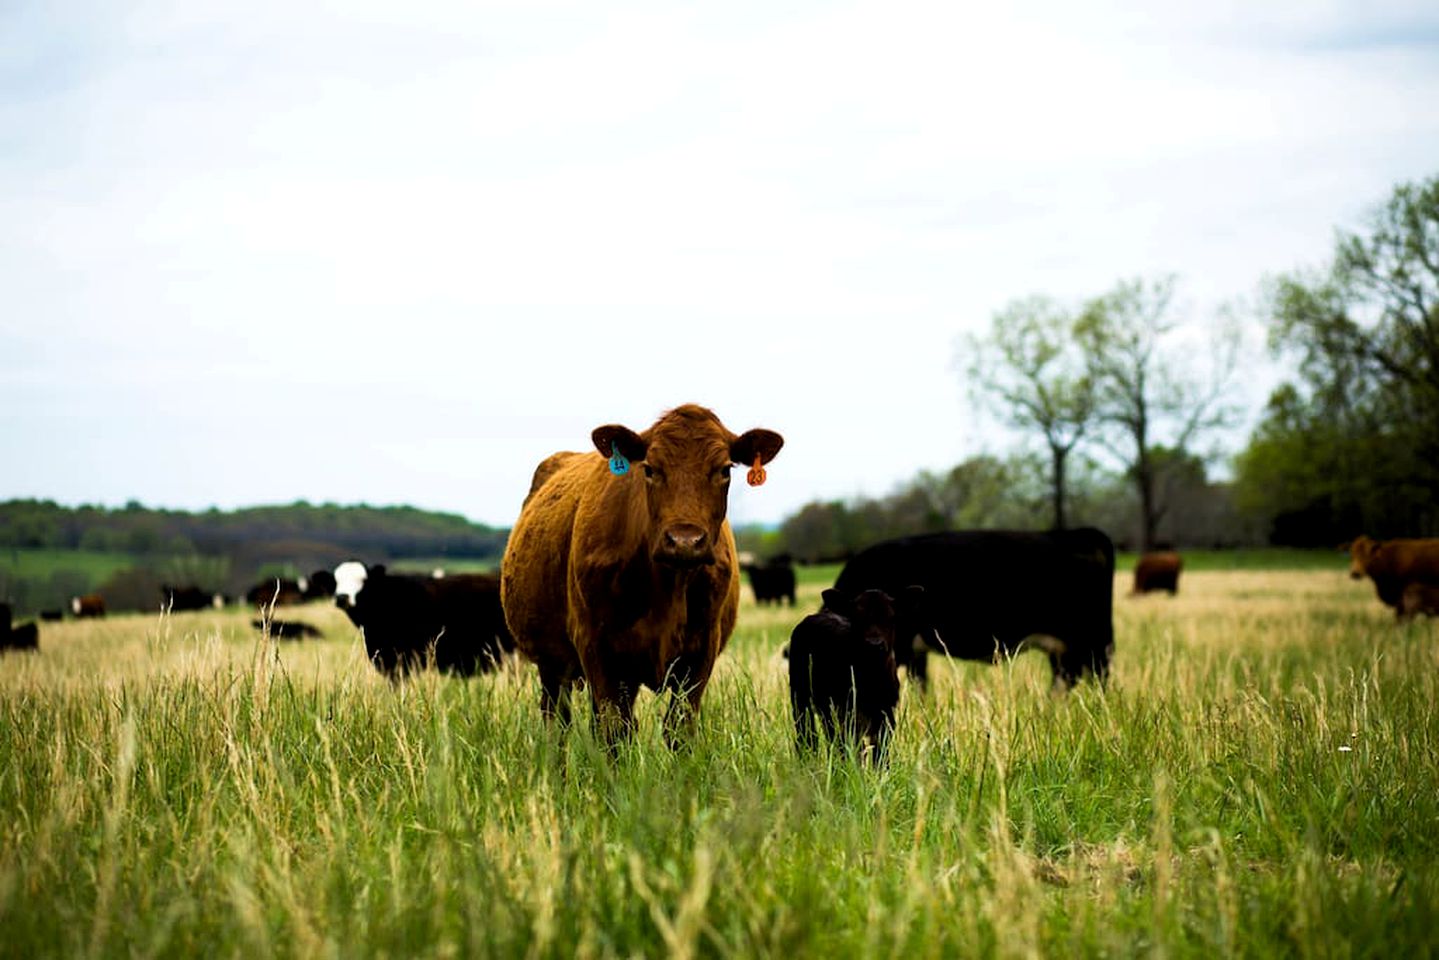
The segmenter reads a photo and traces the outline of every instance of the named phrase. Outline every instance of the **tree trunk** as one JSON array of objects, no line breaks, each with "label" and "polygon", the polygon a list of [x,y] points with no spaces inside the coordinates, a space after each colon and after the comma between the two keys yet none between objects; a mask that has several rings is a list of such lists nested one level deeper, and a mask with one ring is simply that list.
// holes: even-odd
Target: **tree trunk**
[{"label": "tree trunk", "polygon": [[1153,549],[1157,538],[1158,512],[1155,501],[1154,478],[1147,453],[1144,453],[1136,465],[1135,475],[1140,499],[1142,528],[1140,546],[1142,552],[1147,552]]},{"label": "tree trunk", "polygon": [[1054,530],[1066,530],[1065,501],[1065,463],[1067,458],[1068,450],[1052,445],[1052,498],[1054,518]]}]

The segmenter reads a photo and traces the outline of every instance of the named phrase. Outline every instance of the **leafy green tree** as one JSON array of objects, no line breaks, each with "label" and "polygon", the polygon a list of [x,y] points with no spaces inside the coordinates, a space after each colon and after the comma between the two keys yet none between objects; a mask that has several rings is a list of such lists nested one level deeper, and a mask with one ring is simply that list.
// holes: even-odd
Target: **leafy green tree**
[{"label": "leafy green tree", "polygon": [[1074,337],[1075,318],[1047,297],[1033,296],[1011,302],[994,315],[985,334],[965,336],[959,350],[972,395],[1009,426],[1041,436],[1050,458],[1050,493],[1054,528],[1066,528],[1066,468],[1070,455],[1094,421],[1097,399],[1095,385]]},{"label": "leafy green tree", "polygon": [[1236,488],[1244,507],[1273,518],[1273,538],[1289,543],[1329,543],[1362,532],[1386,536],[1439,532],[1439,323],[1439,176],[1423,182],[1398,185],[1359,232],[1339,231],[1332,262],[1323,270],[1281,276],[1265,283],[1265,303],[1275,350],[1296,360],[1296,380],[1276,389],[1248,446],[1236,460]]},{"label": "leafy green tree", "polygon": [[1162,447],[1181,457],[1189,453],[1201,435],[1232,422],[1234,411],[1223,403],[1224,393],[1234,369],[1239,341],[1237,328],[1225,321],[1212,324],[1204,351],[1208,354],[1208,370],[1196,369],[1194,344],[1182,342],[1184,329],[1171,312],[1176,279],[1171,276],[1149,281],[1139,279],[1119,282],[1113,290],[1088,302],[1074,330],[1084,352],[1096,395],[1095,416],[1105,428],[1098,435],[1101,443],[1119,462],[1134,484],[1140,506],[1140,549],[1151,550],[1157,539],[1158,527],[1168,507],[1161,485],[1163,464],[1153,454]]},{"label": "leafy green tree", "polygon": [[1390,534],[1434,531],[1439,524],[1435,490],[1439,483],[1439,178],[1397,186],[1360,233],[1338,232],[1333,263],[1317,274],[1284,276],[1268,283],[1267,298],[1275,344],[1281,352],[1297,357],[1301,387],[1271,405],[1260,439],[1272,447],[1283,440],[1302,444],[1321,456],[1317,462],[1295,464],[1286,486],[1304,485],[1303,474],[1319,473],[1318,482],[1308,486],[1311,501],[1328,500],[1331,514],[1356,533],[1359,528]]}]

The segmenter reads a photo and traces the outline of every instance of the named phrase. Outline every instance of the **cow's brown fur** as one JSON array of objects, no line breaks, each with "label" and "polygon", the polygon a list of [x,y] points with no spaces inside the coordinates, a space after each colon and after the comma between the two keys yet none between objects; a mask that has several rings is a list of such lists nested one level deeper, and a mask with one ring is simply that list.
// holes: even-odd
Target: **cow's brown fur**
[{"label": "cow's brown fur", "polygon": [[72,598],[71,605],[71,611],[77,618],[104,617],[106,612],[105,602],[102,596],[98,594],[89,594]]},{"label": "cow's brown fur", "polygon": [[1404,616],[1411,617],[1421,613],[1430,616],[1439,616],[1439,586],[1416,582],[1406,585],[1401,598],[1401,609]]},{"label": "cow's brown fur", "polygon": [[1412,583],[1439,589],[1439,539],[1400,539],[1380,541],[1361,535],[1347,546],[1351,555],[1350,577],[1360,579],[1367,575],[1374,581],[1377,595],[1383,603],[1395,609],[1396,618],[1403,619],[1413,614],[1406,609],[1405,592]]},{"label": "cow's brown fur", "polygon": [[[717,657],[734,628],[740,587],[733,537],[726,519],[729,464],[771,460],[784,441],[777,433],[756,429],[736,437],[706,408],[687,404],[665,414],[643,435],[612,424],[594,430],[596,453],[557,453],[540,463],[502,561],[501,596],[506,618],[519,650],[539,667],[544,715],[568,717],[568,689],[581,679],[588,684],[602,734],[610,741],[631,732],[633,701],[641,686],[675,692],[664,724],[672,742],[679,723],[695,713]],[[625,476],[611,475],[606,459],[617,448],[633,463]]]},{"label": "cow's brown fur", "polygon": [[1179,576],[1183,566],[1183,559],[1178,553],[1170,551],[1144,553],[1135,565],[1132,593],[1139,594],[1153,591],[1166,590],[1172,595],[1177,593]]}]

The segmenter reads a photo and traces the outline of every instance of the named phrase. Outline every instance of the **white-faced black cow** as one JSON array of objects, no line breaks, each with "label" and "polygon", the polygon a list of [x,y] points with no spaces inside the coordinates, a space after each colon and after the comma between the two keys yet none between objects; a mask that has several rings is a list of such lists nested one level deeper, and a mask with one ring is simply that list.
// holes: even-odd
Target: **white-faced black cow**
[{"label": "white-faced black cow", "polygon": [[925,680],[929,650],[967,659],[990,660],[1035,646],[1049,653],[1055,687],[1065,689],[1088,673],[1106,679],[1114,644],[1112,613],[1114,550],[1110,537],[1095,528],[1049,532],[993,531],[954,531],[900,538],[873,545],[848,561],[834,587],[852,596],[865,589],[880,589],[894,596],[912,583],[925,588],[918,615],[903,615],[895,659],[918,681]]},{"label": "white-faced black cow", "polygon": [[443,578],[389,573],[383,565],[366,566],[358,561],[348,561],[335,568],[335,602],[363,632],[368,658],[392,680],[431,663],[443,672],[466,675],[492,670],[515,645],[501,610],[499,577],[486,574],[453,574]]}]

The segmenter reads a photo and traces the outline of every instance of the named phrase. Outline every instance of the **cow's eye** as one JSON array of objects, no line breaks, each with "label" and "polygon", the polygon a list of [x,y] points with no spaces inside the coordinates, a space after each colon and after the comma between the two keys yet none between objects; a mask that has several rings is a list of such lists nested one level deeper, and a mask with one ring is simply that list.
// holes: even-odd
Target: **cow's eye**
[{"label": "cow's eye", "polygon": [[647,480],[655,480],[659,473],[648,463],[643,464],[644,475]]},{"label": "cow's eye", "polygon": [[726,465],[715,469],[714,476],[717,483],[728,484],[731,479],[731,465]]}]

